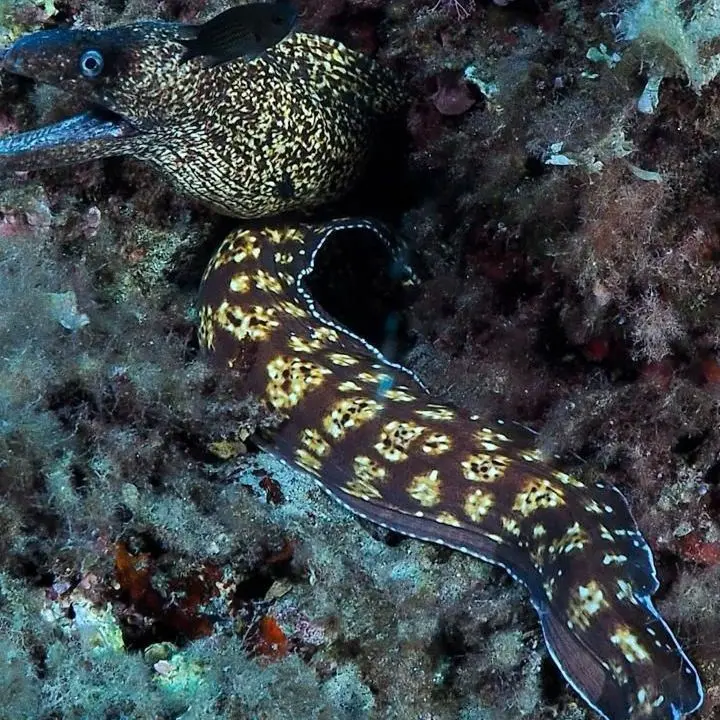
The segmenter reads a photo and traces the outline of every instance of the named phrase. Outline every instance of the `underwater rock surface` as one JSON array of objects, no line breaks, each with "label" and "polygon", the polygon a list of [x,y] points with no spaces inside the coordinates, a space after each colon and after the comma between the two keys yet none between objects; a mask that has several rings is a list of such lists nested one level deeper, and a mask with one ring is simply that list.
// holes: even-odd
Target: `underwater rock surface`
[{"label": "underwater rock surface", "polygon": [[[0,191],[0,308],[0,515],[3,684],[14,688],[1,712],[9,717],[212,717],[591,718],[551,666],[525,593],[500,571],[461,555],[364,527],[310,484],[243,444],[251,430],[277,422],[213,374],[197,354],[192,307],[202,268],[228,227],[225,222],[163,188],[154,174],[129,161],[108,160],[91,166],[4,177]],[[720,548],[718,525],[718,308],[717,87],[708,81],[697,95],[666,56],[652,57],[641,39],[617,39],[609,2],[488,3],[367,2],[301,3],[303,28],[324,32],[377,55],[406,76],[414,100],[409,114],[411,198],[387,209],[424,268],[422,284],[405,317],[417,340],[405,361],[434,391],[458,405],[539,428],[545,449],[581,455],[588,477],[609,476],[625,495],[656,556],[664,593],[657,604],[702,673],[708,697],[697,718],[712,718],[720,701],[716,668]],[[66,22],[97,27],[158,14],[155,3],[68,3],[61,9],[27,3],[3,11],[10,34]],[[66,99],[3,76],[3,130],[23,129],[67,115]],[[205,19],[220,9],[218,3],[184,2],[165,10],[165,19]],[[663,75],[653,114],[639,113],[652,61]]]}]

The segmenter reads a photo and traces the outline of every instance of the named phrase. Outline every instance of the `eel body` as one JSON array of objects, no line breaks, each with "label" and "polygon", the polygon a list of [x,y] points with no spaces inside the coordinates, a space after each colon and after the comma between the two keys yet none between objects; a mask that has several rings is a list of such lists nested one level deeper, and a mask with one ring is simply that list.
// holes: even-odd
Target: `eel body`
[{"label": "eel body", "polygon": [[[564,471],[554,458],[541,456],[531,435],[508,423],[481,420],[431,397],[412,373],[386,360],[380,352],[338,324],[313,301],[305,283],[321,245],[351,227],[381,232],[370,220],[341,220],[326,224],[278,224],[236,231],[226,238],[204,273],[199,304],[201,341],[224,371],[238,373],[243,393],[253,393],[285,419],[273,438],[272,452],[311,475],[351,512],[406,535],[451,547],[503,567],[527,587],[541,623],[548,650],[569,683],[602,717],[613,720],[678,718],[699,708],[704,697],[698,674],[651,602],[658,585],[651,552],[620,493],[607,484],[587,482]],[[17,169],[76,162],[123,153],[153,164],[183,192],[229,214],[248,217],[314,206],[343,193],[360,171],[377,119],[396,108],[402,95],[387,71],[334,41],[305,34],[292,35],[252,62],[236,61],[210,69],[192,60],[181,65],[183,26],[169,23],[143,23],[101,31],[50,31],[22,38],[4,54],[3,67],[91,98],[93,109],[68,121],[0,140],[0,162]],[[76,67],[83,52],[100,47],[108,72],[98,80],[80,77]]]},{"label": "eel body", "polygon": [[273,438],[273,449],[283,459],[313,475],[323,488],[353,513],[398,532],[451,547],[499,565],[527,587],[540,619],[548,650],[571,685],[605,718],[676,718],[697,708],[702,696],[696,672],[650,600],[658,585],[651,552],[620,493],[608,484],[586,482],[563,471],[535,448],[533,434],[502,422],[487,422],[430,397],[412,373],[388,361],[374,348],[333,321],[313,301],[304,282],[324,241],[346,228],[364,227],[376,232],[376,225],[364,221],[340,220],[324,225],[271,226],[258,230],[239,230],[227,237],[207,268],[200,291],[200,340],[220,364],[241,374],[244,388],[286,418]]}]

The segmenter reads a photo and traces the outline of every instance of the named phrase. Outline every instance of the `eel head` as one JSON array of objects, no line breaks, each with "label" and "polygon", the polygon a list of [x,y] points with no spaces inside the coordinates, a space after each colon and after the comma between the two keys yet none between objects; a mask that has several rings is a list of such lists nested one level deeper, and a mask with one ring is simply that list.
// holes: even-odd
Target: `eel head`
[{"label": "eel head", "polygon": [[293,210],[305,210],[336,199],[348,191],[366,165],[382,117],[400,109],[405,98],[392,72],[332,39],[296,32],[252,59],[238,58],[210,68],[203,57],[186,58],[188,40],[197,35],[197,26],[165,22],[140,22],[101,30],[58,30],[38,32],[19,39],[3,53],[0,69],[46,83],[69,93],[88,109],[83,113],[49,126],[0,139],[0,168],[15,170],[68,164],[116,155],[128,155],[151,164],[180,191],[226,214],[252,219]]},{"label": "eel head", "polygon": [[44,127],[0,139],[0,161],[5,169],[25,169],[69,164],[113,155],[130,154],[139,146],[143,135],[169,121],[180,108],[182,100],[173,90],[174,84],[162,82],[162,78],[199,72],[196,64],[179,65],[185,48],[180,42],[188,30],[182,24],[141,22],[107,30],[56,30],[36,32],[20,38],[4,52],[0,61],[0,69],[51,85],[72,95],[88,108],[85,112]]}]

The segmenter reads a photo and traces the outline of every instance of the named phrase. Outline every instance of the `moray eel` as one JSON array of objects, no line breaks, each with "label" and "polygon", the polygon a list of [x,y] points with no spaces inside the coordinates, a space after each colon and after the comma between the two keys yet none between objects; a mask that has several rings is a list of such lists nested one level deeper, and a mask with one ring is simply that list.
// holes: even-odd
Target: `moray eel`
[{"label": "moray eel", "polygon": [[117,155],[128,155],[151,164],[180,192],[199,199],[224,214],[245,218],[255,218],[299,209],[306,210],[338,198],[351,187],[368,159],[378,120],[404,104],[405,97],[393,74],[373,61],[334,40],[297,32],[252,61],[238,61],[207,68],[203,58],[186,60],[186,43],[196,37],[196,27],[177,23],[141,22],[98,31],[56,30],[34,33],[20,38],[4,52],[0,65],[4,70],[57,86],[91,107],[87,112],[39,129],[0,140],[0,168],[19,169],[61,165]]},{"label": "moray eel", "polygon": [[[289,224],[236,230],[224,241],[204,273],[199,303],[201,342],[221,368],[242,378],[242,392],[252,394],[285,419],[272,438],[272,451],[288,463],[311,474],[324,489],[353,513],[405,535],[451,547],[502,567],[528,588],[549,652],[567,681],[600,715],[611,720],[678,718],[699,708],[704,695],[697,672],[654,607],[651,597],[659,587],[652,555],[621,494],[607,483],[586,481],[564,471],[556,457],[545,457],[535,446],[533,436],[513,424],[479,419],[429,396],[418,379],[332,319],[313,300],[305,283],[321,246],[350,227],[382,232],[371,220],[340,220],[325,224]],[[345,191],[361,167],[374,122],[396,107],[400,94],[385,70],[334,41],[305,34],[293,35],[253,62],[236,61],[210,70],[192,61],[181,65],[183,25],[164,23],[143,23],[101,31],[44,31],[19,40],[4,54],[3,67],[50,83],[91,100],[94,108],[76,118],[0,141],[0,154],[8,166],[29,168],[125,153],[153,164],[183,192],[229,214],[246,217],[316,205]],[[81,73],[83,53],[100,49],[106,72],[91,81]],[[287,176],[294,193],[277,192]]]}]

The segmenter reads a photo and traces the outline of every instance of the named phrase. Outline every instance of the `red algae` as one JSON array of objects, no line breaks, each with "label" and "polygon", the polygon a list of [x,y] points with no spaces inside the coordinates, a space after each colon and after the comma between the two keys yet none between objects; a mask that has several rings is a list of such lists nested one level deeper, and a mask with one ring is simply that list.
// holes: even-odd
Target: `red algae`
[{"label": "red algae", "polygon": [[250,650],[251,654],[260,656],[267,662],[271,662],[279,660],[287,655],[289,647],[288,639],[275,618],[269,615],[264,615],[259,621],[257,625],[257,633],[254,639],[249,641]]}]

